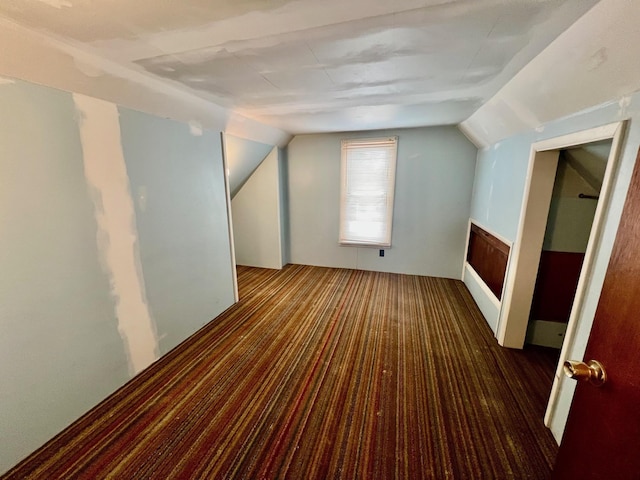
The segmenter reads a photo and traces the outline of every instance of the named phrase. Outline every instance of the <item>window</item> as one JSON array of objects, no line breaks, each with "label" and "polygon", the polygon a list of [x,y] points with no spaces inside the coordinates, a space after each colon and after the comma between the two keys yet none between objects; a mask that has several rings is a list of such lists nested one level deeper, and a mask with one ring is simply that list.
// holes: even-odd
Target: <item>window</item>
[{"label": "window", "polygon": [[391,239],[397,146],[397,137],[390,138],[342,140],[341,206],[339,243],[343,245],[353,245],[391,247]]}]

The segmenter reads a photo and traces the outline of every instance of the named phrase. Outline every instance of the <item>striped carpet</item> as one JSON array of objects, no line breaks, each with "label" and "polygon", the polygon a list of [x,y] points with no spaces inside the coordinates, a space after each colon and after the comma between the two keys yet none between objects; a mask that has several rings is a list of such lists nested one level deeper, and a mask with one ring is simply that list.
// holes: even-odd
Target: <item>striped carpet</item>
[{"label": "striped carpet", "polygon": [[241,301],[156,363],[5,475],[5,479],[236,479],[542,479],[548,476],[558,447],[541,422],[555,364],[554,354],[543,349],[509,350],[498,347],[468,292],[460,281],[413,276],[291,265],[280,271],[238,267]]}]

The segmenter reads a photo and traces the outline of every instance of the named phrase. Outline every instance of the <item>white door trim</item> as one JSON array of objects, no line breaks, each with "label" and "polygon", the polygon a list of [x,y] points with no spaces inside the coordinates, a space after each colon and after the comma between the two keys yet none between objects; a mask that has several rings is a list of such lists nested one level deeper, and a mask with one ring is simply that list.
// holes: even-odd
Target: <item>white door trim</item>
[{"label": "white door trim", "polygon": [[564,341],[554,379],[544,420],[546,426],[550,426],[553,420],[560,392],[560,383],[563,378],[563,364],[573,346],[580,321],[586,293],[588,287],[604,227],[604,218],[611,199],[611,194],[614,187],[614,174],[617,169],[618,161],[620,157],[627,122],[623,121],[605,126],[611,135],[600,139],[612,138],[612,145],[610,150],[602,186],[587,247],[567,328]]},{"label": "white door trim", "polygon": [[500,345],[512,348],[522,348],[524,344],[535,283],[555,176],[559,150],[601,140],[613,139],[610,155],[587,249],[572,313],[566,336],[565,347],[571,342],[577,316],[582,303],[589,270],[593,263],[595,252],[601,232],[604,214],[609,201],[612,179],[622,140],[625,122],[617,122],[610,124],[534,143],[531,147],[528,169],[516,240],[513,245],[505,285],[496,337]]}]

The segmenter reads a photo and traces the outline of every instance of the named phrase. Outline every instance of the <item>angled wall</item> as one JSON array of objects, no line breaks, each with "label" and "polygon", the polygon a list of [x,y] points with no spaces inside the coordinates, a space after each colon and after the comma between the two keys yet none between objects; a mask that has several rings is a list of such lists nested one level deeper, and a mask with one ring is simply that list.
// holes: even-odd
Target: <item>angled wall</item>
[{"label": "angled wall", "polygon": [[232,212],[236,260],[236,264],[256,267],[280,269],[284,265],[283,250],[283,232],[282,223],[283,207],[281,195],[281,150],[275,146],[264,160],[242,187],[232,201]]},{"label": "angled wall", "polygon": [[119,107],[122,143],[136,216],[141,264],[150,308],[158,329],[160,354],[166,353],[233,303],[232,277],[223,166],[220,133],[205,130],[194,135],[188,125]]},{"label": "angled wall", "polygon": [[231,198],[234,198],[237,193],[248,179],[272,150],[274,146],[241,138],[232,135],[224,134],[224,146],[227,163],[229,181],[229,185]]},{"label": "angled wall", "polygon": [[205,131],[195,137],[188,125],[121,108],[111,103],[4,78],[0,83],[0,269],[0,404],[0,472],[5,471],[233,303],[233,284],[220,139],[217,133]]}]

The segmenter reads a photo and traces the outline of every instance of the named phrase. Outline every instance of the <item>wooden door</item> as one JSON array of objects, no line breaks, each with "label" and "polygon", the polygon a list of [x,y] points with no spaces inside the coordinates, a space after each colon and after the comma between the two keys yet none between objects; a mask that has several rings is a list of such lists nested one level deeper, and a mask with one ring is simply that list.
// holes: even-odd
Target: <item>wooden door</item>
[{"label": "wooden door", "polygon": [[592,329],[586,349],[584,361],[596,360],[603,364],[608,378],[604,386],[596,387],[587,382],[578,383],[556,462],[553,478],[559,480],[588,479],[640,479],[640,161],[636,160],[634,171]]}]

